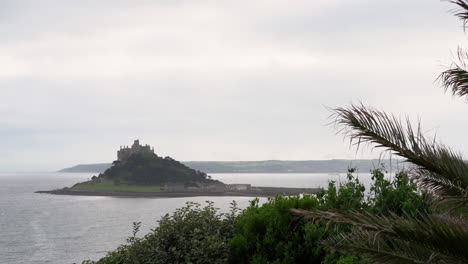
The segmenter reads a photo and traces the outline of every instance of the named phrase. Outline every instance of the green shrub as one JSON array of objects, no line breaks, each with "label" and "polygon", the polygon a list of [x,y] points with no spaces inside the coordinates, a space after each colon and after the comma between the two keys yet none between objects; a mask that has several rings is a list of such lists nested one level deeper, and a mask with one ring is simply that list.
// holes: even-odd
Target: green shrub
[{"label": "green shrub", "polygon": [[413,215],[418,212],[429,210],[430,197],[426,191],[419,192],[416,184],[409,177],[407,173],[403,172],[397,172],[391,180],[385,179],[382,170],[375,170],[372,175],[372,178],[374,182],[370,189],[370,196],[369,200],[370,208],[369,212],[380,214],[387,214],[390,212],[394,213],[398,215],[403,215],[404,212],[408,214]]},{"label": "green shrub", "polygon": [[107,256],[96,262],[88,261],[82,263],[87,264],[95,263],[96,264],[123,264],[152,263],[156,264],[177,263],[192,263],[196,264],[209,263],[227,263],[229,256],[229,248],[228,239],[234,234],[236,212],[238,211],[235,201],[232,203],[231,212],[228,214],[219,213],[219,209],[214,207],[213,202],[207,202],[207,205],[202,208],[200,204],[189,202],[186,206],[178,209],[171,215],[167,214],[159,221],[159,225],[143,238],[136,238],[139,227],[138,222],[134,227],[134,235],[127,240],[128,244],[120,246],[116,251],[109,252]]},{"label": "green shrub", "polygon": [[254,199],[251,204],[237,217],[238,210],[234,202],[230,213],[222,214],[210,201],[204,207],[196,203],[188,203],[185,207],[178,209],[171,215],[167,214],[159,221],[159,225],[143,238],[136,237],[140,225],[135,223],[133,236],[128,239],[128,243],[111,252],[104,258],[96,262],[89,261],[84,263],[110,264],[119,263],[224,263],[285,264],[294,263],[353,264],[365,264],[359,257],[327,252],[320,241],[335,234],[349,232],[353,227],[319,221],[310,222],[290,213],[291,208],[328,210],[332,209],[364,211],[382,214],[414,215],[419,211],[428,211],[428,195],[417,191],[416,186],[404,172],[397,173],[391,180],[385,179],[382,169],[373,171],[372,183],[369,193],[357,177],[353,176],[354,171],[350,170],[344,183],[330,182],[327,189],[313,195],[304,195],[288,197],[276,196],[260,206],[259,199]]},{"label": "green shrub", "polygon": [[337,186],[336,182],[330,182],[327,189],[317,194],[289,197],[278,196],[259,207],[258,200],[254,200],[251,204],[237,219],[237,230],[230,242],[231,248],[231,263],[269,263],[274,264],[301,263],[365,263],[355,256],[344,256],[327,252],[319,242],[327,237],[338,233],[349,232],[351,227],[334,224],[327,224],[322,221],[309,222],[300,217],[292,215],[289,208],[331,210],[329,209],[366,211],[377,212],[383,214],[395,213],[400,215],[404,213],[413,214],[419,211],[428,210],[427,194],[418,193],[415,185],[404,172],[397,173],[392,180],[384,179],[382,170],[372,170],[372,176],[373,183],[367,196],[365,186],[353,174],[354,170],[350,170],[347,176],[347,181]]}]

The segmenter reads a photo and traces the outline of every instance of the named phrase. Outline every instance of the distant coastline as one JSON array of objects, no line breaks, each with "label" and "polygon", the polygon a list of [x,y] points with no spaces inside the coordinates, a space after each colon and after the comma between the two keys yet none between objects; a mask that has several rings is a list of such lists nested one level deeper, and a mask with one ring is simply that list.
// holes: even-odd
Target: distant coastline
[{"label": "distant coastline", "polygon": [[[389,160],[367,159],[352,160],[340,159],[333,159],[331,160],[301,160],[297,161],[287,160],[246,161],[186,161],[182,163],[191,168],[208,173],[346,173],[349,168],[356,168],[361,172],[368,172],[373,169],[382,167],[382,163],[386,170],[395,171],[410,166],[401,160],[392,160],[391,165]],[[57,172],[82,173],[99,173],[103,172],[111,166],[111,163],[97,163],[95,164],[82,164],[60,170]]]}]

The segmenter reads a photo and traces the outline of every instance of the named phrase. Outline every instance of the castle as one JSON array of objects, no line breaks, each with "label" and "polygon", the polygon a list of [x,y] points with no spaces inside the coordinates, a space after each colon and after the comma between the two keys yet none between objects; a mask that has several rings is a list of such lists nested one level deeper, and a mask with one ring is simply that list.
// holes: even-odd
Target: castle
[{"label": "castle", "polygon": [[120,148],[117,152],[117,160],[120,161],[126,160],[128,158],[133,154],[140,153],[154,153],[154,146],[152,149],[149,145],[141,146],[138,139],[134,140],[134,144],[130,147],[126,146],[120,146]]}]

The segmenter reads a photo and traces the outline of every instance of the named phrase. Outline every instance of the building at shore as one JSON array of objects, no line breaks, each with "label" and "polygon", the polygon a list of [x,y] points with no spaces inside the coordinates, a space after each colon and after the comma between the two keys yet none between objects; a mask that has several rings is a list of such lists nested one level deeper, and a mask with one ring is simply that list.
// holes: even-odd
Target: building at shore
[{"label": "building at shore", "polygon": [[123,161],[127,159],[132,155],[134,154],[145,153],[154,153],[154,147],[150,147],[149,145],[145,145],[145,146],[140,145],[138,138],[137,140],[133,140],[135,141],[131,147],[125,146],[120,146],[120,148],[117,152],[117,160],[119,161]]}]

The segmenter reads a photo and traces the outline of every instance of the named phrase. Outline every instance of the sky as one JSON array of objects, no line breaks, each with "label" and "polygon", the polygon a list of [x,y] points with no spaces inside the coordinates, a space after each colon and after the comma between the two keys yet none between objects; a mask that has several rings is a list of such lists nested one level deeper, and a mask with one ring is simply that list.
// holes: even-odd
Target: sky
[{"label": "sky", "polygon": [[379,153],[365,149],[357,151],[330,123],[330,109],[360,102],[399,116],[421,121],[424,132],[462,152],[468,149],[466,115],[468,111],[467,101],[444,92],[435,79],[452,62],[457,48],[467,42],[461,23],[453,14],[454,5],[438,0],[386,1],[364,0],[236,0],[153,0],[149,1],[91,0],[72,1],[60,0],[1,0],[0,8],[0,171],[30,170],[53,170],[85,163],[112,162],[116,157],[116,150],[122,145],[131,145],[135,138],[154,147],[159,156],[170,156],[181,161],[212,160],[299,160],[343,158],[348,159],[377,157]]}]

